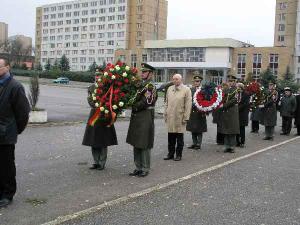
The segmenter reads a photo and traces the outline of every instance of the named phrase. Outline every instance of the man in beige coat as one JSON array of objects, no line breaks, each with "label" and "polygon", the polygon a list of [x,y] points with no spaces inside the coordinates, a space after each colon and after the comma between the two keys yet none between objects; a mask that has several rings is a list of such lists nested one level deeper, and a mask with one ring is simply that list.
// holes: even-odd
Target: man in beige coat
[{"label": "man in beige coat", "polygon": [[[168,160],[172,159],[176,161],[180,161],[182,157],[182,152],[184,144],[184,135],[183,135],[186,130],[186,124],[189,119],[192,105],[192,100],[191,91],[188,87],[183,84],[182,80],[182,76],[179,74],[175,74],[173,77],[173,85],[169,87],[167,92],[166,99],[166,103],[164,116],[168,129],[168,155],[163,160]],[[174,159],[175,149],[176,149],[176,158]]]}]

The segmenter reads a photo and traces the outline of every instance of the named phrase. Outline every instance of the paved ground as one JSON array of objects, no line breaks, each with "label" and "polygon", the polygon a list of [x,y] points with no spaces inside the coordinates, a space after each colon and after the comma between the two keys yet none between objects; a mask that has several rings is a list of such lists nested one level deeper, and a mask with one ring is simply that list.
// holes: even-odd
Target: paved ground
[{"label": "paved ground", "polygon": [[300,196],[299,192],[300,184],[300,153],[299,148],[300,140],[276,149],[233,164],[215,171],[191,179],[182,183],[170,187],[105,209],[86,217],[69,222],[64,224],[73,225],[98,225],[102,224],[127,225],[156,224],[165,225],[199,224],[212,225],[231,225],[235,224],[240,225],[300,225]]},{"label": "paved ground", "polygon": [[[274,142],[261,141],[263,135],[253,134],[247,135],[247,148],[241,149],[235,154],[223,154],[222,147],[214,144],[216,130],[209,116],[208,120],[209,132],[204,135],[204,141],[203,150],[198,152],[185,149],[182,162],[178,162],[161,160],[167,154],[167,137],[164,122],[160,119],[156,119],[156,129],[155,144],[152,154],[152,169],[150,175],[145,178],[132,178],[127,175],[134,169],[132,150],[130,146],[124,143],[128,127],[128,121],[120,121],[116,123],[119,145],[109,148],[109,153],[107,167],[105,171],[91,171],[87,169],[91,161],[91,154],[89,148],[81,145],[84,128],[84,123],[72,126],[44,127],[29,127],[19,139],[16,151],[18,190],[14,203],[9,208],[0,210],[1,225],[22,224],[38,224],[55,219],[56,217],[76,212],[122,196],[148,188],[178,178],[254,151],[290,138],[277,135]],[[191,136],[186,134],[186,145],[191,143]]]}]

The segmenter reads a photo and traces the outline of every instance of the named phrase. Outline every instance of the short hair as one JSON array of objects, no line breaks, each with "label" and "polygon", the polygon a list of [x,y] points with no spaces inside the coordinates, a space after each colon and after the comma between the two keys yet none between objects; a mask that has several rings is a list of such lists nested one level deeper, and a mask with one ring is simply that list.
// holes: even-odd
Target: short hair
[{"label": "short hair", "polygon": [[175,74],[174,73],[173,78],[176,77],[178,77],[181,81],[182,79],[182,75],[180,74]]},{"label": "short hair", "polygon": [[9,59],[4,57],[0,57],[0,60],[3,60],[4,62],[5,67],[6,66],[10,66],[10,64]]}]

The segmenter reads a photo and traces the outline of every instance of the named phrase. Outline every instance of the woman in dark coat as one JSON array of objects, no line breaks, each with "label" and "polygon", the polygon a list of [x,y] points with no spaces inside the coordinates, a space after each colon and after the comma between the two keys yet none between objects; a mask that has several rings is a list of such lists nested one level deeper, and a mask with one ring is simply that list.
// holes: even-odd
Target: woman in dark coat
[{"label": "woman in dark coat", "polygon": [[242,90],[241,97],[241,99],[238,105],[239,111],[239,118],[240,132],[241,133],[236,136],[237,146],[240,147],[244,147],[245,141],[245,127],[248,126],[249,120],[250,101],[250,94],[245,91],[244,86],[242,83],[238,83],[237,86],[239,88]]},{"label": "woman in dark coat", "polygon": [[[103,125],[99,120],[92,126],[88,124],[87,124],[82,144],[87,146],[91,146],[92,153],[94,161],[94,163],[90,169],[104,170],[107,158],[107,146],[118,145],[116,133],[114,126],[115,125],[107,126]],[[91,107],[92,108],[90,112],[89,119],[94,115],[96,109],[95,108],[94,102],[92,100],[91,96],[95,89],[95,85],[91,85],[88,89],[88,102]]]},{"label": "woman in dark coat", "polygon": [[296,97],[296,101],[297,105],[295,113],[295,122],[297,129],[297,135],[300,135],[300,95],[297,95]]},{"label": "woman in dark coat", "polygon": [[[193,104],[191,110],[190,118],[187,124],[186,130],[191,132],[192,134],[193,144],[187,148],[192,149],[197,149],[195,150],[201,149],[202,142],[203,132],[207,132],[207,124],[206,117],[205,113],[202,113],[198,111],[194,103]],[[194,78],[193,76],[194,82],[194,86],[195,87],[191,88],[192,96],[192,98],[199,87],[200,89],[201,80],[202,82],[202,77],[194,72]]]}]

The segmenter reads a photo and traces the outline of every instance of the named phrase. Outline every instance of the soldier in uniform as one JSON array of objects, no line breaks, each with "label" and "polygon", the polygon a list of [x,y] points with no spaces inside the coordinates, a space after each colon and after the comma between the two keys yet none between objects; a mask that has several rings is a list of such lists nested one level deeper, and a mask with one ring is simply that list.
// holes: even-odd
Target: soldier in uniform
[{"label": "soldier in uniform", "polygon": [[134,160],[136,168],[133,172],[129,174],[131,176],[146,177],[149,173],[150,168],[151,150],[153,148],[154,136],[154,117],[155,111],[154,109],[157,98],[157,93],[154,85],[151,81],[153,73],[155,69],[150,65],[142,62],[142,76],[141,74],[142,80],[141,86],[138,89],[132,107],[132,111],[127,137],[126,142],[134,147]]},{"label": "soldier in uniform", "polygon": [[284,88],[284,95],[280,101],[280,105],[279,106],[280,110],[280,114],[282,118],[282,131],[281,135],[289,135],[292,127],[292,120],[297,107],[297,104],[295,96],[292,95],[292,91],[289,87],[285,87],[287,88]]},{"label": "soldier in uniform", "polygon": [[229,88],[228,88],[224,91],[225,97],[224,95],[225,101],[223,105],[219,110],[220,115],[219,116],[220,120],[219,118],[218,124],[220,129],[220,133],[224,134],[224,143],[225,147],[224,152],[226,152],[235,153],[234,148],[236,145],[236,135],[240,134],[239,118],[238,103],[240,98],[240,94],[237,88],[236,87],[236,77],[232,75],[228,76],[228,84]]},{"label": "soldier in uniform", "polygon": [[[118,145],[116,133],[114,125],[109,126],[103,125],[99,120],[92,126],[87,123],[84,136],[82,144],[87,146],[91,146],[92,154],[93,155],[94,163],[90,169],[97,170],[104,170],[107,158],[107,146]],[[91,109],[89,117],[90,118],[93,116],[96,110],[95,104],[92,100],[91,96],[95,89],[95,83],[88,88],[88,97],[87,99]]]},{"label": "soldier in uniform", "polygon": [[275,127],[277,123],[277,114],[276,105],[278,97],[278,92],[276,91],[276,87],[275,80],[271,80],[270,82],[269,80],[269,87],[265,97],[264,105],[262,107],[262,119],[261,123],[265,126],[265,136],[262,140],[273,140],[274,130]]},{"label": "soldier in uniform", "polygon": [[[191,149],[195,149],[197,150],[201,149],[203,132],[207,132],[207,124],[206,117],[205,113],[199,112],[193,102],[191,110],[191,112],[189,120],[187,123],[187,127],[186,129],[192,133],[192,136],[193,144],[187,148]],[[193,72],[194,77],[193,75],[194,86],[191,88],[192,98],[197,90],[202,87],[201,86],[201,82],[203,79],[198,71]]]}]

